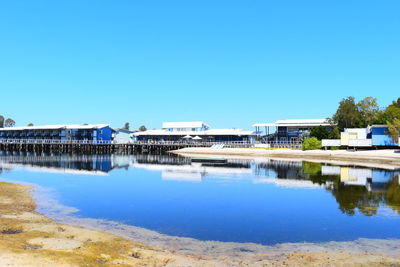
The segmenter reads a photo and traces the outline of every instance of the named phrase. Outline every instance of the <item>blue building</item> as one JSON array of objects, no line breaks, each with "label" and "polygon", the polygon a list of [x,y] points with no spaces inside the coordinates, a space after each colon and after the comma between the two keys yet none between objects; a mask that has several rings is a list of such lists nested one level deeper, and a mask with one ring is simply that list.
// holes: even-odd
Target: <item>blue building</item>
[{"label": "blue building", "polygon": [[35,126],[14,127],[4,128],[0,128],[0,140],[53,140],[62,142],[65,141],[82,141],[103,142],[101,141],[110,142],[112,139],[112,130],[108,124],[86,124],[84,125],[57,125]]},{"label": "blue building", "polygon": [[387,125],[372,125],[370,131],[371,131],[372,141],[372,146],[385,146],[389,147],[390,146],[397,146],[399,145],[395,143],[393,139],[389,134]]}]

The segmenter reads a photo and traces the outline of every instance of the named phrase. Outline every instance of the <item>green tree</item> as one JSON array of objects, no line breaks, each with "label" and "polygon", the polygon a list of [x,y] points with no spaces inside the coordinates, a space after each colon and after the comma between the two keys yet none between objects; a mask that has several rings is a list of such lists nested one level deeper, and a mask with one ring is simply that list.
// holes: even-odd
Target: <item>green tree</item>
[{"label": "green tree", "polygon": [[15,121],[13,119],[9,118],[5,120],[4,126],[7,127],[14,127],[15,125]]},{"label": "green tree", "polygon": [[369,96],[368,96],[358,102],[357,104],[361,117],[361,125],[359,126],[367,127],[365,126],[371,125],[377,121],[377,117],[380,111],[376,98]]},{"label": "green tree", "polygon": [[26,126],[29,126],[30,127],[35,125],[32,123],[30,123]]},{"label": "green tree", "polygon": [[340,139],[340,131],[338,127],[338,125],[337,127],[336,125],[332,127],[332,132],[331,130],[329,139]]},{"label": "green tree", "polygon": [[400,119],[395,118],[392,122],[389,121],[387,122],[389,133],[392,138],[394,142],[394,143],[398,144],[399,143],[400,129]]},{"label": "green tree", "polygon": [[315,137],[311,137],[306,139],[305,140],[303,144],[303,150],[312,150],[321,149],[322,147],[322,142]]},{"label": "green tree", "polygon": [[354,98],[350,96],[350,97],[343,99],[339,102],[339,106],[335,114],[334,114],[332,119],[334,123],[338,126],[340,131],[343,131],[344,128],[354,128],[361,127],[363,123],[362,122],[362,117]]},{"label": "green tree", "polygon": [[400,119],[400,98],[398,98],[397,101],[393,101],[391,105],[388,106],[385,110],[378,114],[378,118],[377,121],[381,124],[387,124],[387,122],[393,122],[395,118],[396,119]]},{"label": "green tree", "polygon": [[3,128],[4,126],[4,118],[1,114],[0,116],[0,128]]},{"label": "green tree", "polygon": [[128,130],[129,130],[130,126],[129,122],[126,122],[124,125],[123,129]]},{"label": "green tree", "polygon": [[318,126],[313,128],[312,129],[310,133],[310,137],[315,137],[320,140],[324,139],[328,139],[331,138],[331,135],[327,128],[328,127],[322,126]]},{"label": "green tree", "polygon": [[145,131],[148,129],[143,125],[139,127],[139,131]]}]

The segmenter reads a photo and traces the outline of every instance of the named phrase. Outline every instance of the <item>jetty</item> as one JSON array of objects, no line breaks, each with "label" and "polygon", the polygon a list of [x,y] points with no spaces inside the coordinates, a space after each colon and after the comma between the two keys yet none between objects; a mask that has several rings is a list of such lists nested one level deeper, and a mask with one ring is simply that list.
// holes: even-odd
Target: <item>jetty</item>
[{"label": "jetty", "polygon": [[234,142],[195,142],[169,141],[147,142],[135,142],[123,144],[111,141],[97,140],[63,140],[41,139],[0,139],[0,151],[7,151],[32,152],[41,153],[39,152],[49,153],[88,153],[105,154],[117,152],[128,153],[163,153],[168,151],[177,150],[190,147],[210,147],[218,145],[222,145],[229,148],[248,148],[253,146],[253,144],[249,142],[242,142],[238,141]]}]

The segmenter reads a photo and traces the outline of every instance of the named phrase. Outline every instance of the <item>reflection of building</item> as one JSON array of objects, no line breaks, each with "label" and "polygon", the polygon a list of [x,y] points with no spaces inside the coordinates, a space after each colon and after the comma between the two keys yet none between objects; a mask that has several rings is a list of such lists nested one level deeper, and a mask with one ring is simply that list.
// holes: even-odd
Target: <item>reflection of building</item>
[{"label": "reflection of building", "polygon": [[322,166],[321,171],[321,175],[338,175],[340,178],[340,182],[346,185],[360,186],[364,186],[370,191],[378,190],[382,190],[385,184],[391,181],[393,177],[399,171],[389,171],[380,169],[362,168],[351,167],[331,166]]},{"label": "reflection of building", "polygon": [[190,163],[183,165],[177,165],[142,163],[135,162],[131,164],[131,167],[156,171],[161,171],[162,179],[167,180],[194,181],[201,181],[204,177],[209,176],[214,176],[218,178],[226,178],[244,175],[248,175],[252,174],[252,170],[249,165],[245,164],[241,165],[237,163],[229,163],[219,166],[206,166],[200,163]]},{"label": "reflection of building", "polygon": [[253,181],[255,184],[268,183],[273,184],[280,187],[293,188],[313,189],[318,188],[324,187],[327,185],[321,185],[313,182],[309,180],[289,179],[271,178],[267,178],[265,179],[256,179]]},{"label": "reflection of building", "polygon": [[200,172],[188,172],[172,171],[166,170],[161,173],[162,180],[179,181],[199,182],[201,182],[203,179],[203,174]]},{"label": "reflection of building", "polygon": [[105,174],[110,171],[112,167],[110,155],[105,154],[99,155],[66,155],[62,154],[58,155],[38,155],[31,153],[4,153],[0,153],[0,165],[3,166],[14,167],[23,166],[32,170],[52,172],[60,172],[78,174]]},{"label": "reflection of building", "polygon": [[111,164],[113,169],[116,168],[125,168],[125,169],[129,168],[132,161],[134,161],[134,158],[136,158],[132,155],[125,155],[111,154]]},{"label": "reflection of building", "polygon": [[255,174],[259,176],[262,175],[269,177],[274,177],[286,179],[297,179],[301,176],[302,170],[302,161],[274,160],[264,160],[257,163],[255,167]]},{"label": "reflection of building", "polygon": [[370,169],[355,168],[341,167],[340,172],[340,181],[348,185],[362,185],[367,186],[368,183],[368,179],[372,179],[372,170]]}]

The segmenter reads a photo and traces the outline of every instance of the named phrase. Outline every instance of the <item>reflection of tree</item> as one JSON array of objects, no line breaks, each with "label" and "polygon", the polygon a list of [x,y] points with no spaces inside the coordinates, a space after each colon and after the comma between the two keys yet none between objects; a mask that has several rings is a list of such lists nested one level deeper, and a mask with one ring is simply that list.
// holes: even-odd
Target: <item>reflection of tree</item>
[{"label": "reflection of tree", "polygon": [[[331,192],[339,205],[339,209],[344,213],[351,216],[355,214],[356,208],[363,214],[367,216],[372,216],[376,214],[380,203],[385,201],[384,197],[385,193],[381,192],[369,192],[365,186],[347,185],[341,182],[339,175],[322,175],[321,171],[322,165],[321,163],[303,162],[303,173],[302,177],[307,178],[313,182],[321,185],[330,182],[328,187],[326,186],[327,190]],[[397,193],[395,203],[400,204],[400,194]],[[396,190],[400,190],[397,184]],[[398,206],[399,210],[400,212],[400,206]]]},{"label": "reflection of tree", "polygon": [[309,162],[303,162],[303,170],[304,174],[302,176],[310,180],[314,183],[321,185],[326,184],[329,182],[336,182],[336,183],[340,182],[340,177],[337,175],[322,175],[322,165],[321,163]]},{"label": "reflection of tree", "polygon": [[303,171],[305,172],[312,175],[319,174],[321,174],[322,164],[320,163],[308,162],[304,162],[302,163]]},{"label": "reflection of tree", "polygon": [[391,207],[395,212],[396,210],[399,215],[400,213],[400,193],[399,176],[395,176],[391,181],[388,185],[388,189],[386,195],[386,201],[387,205]]},{"label": "reflection of tree", "polygon": [[339,209],[344,213],[348,215],[354,215],[357,208],[361,213],[367,216],[371,216],[376,214],[379,204],[384,201],[384,193],[380,192],[368,192],[367,188],[363,186],[346,185],[339,182],[340,183],[335,183],[331,190],[332,194],[335,196],[336,200],[339,205]]}]

